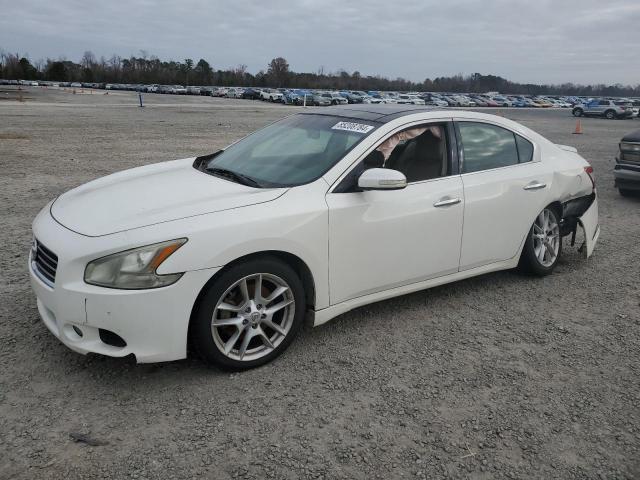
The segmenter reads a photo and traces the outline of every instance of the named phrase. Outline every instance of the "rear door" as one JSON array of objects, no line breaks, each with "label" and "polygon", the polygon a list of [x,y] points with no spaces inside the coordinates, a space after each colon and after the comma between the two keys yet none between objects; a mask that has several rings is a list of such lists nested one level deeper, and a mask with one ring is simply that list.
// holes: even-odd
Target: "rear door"
[{"label": "rear door", "polygon": [[544,208],[552,177],[540,161],[533,142],[499,125],[476,121],[457,121],[456,127],[461,163],[465,202],[463,235],[461,248],[460,269],[462,271],[513,258],[518,252],[535,216]]}]

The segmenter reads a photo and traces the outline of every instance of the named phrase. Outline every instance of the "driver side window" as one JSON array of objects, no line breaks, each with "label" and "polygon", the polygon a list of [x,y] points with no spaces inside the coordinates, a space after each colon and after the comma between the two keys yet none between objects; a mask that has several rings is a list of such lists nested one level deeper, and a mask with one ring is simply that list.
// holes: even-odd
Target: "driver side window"
[{"label": "driver side window", "polygon": [[404,130],[393,135],[382,143],[376,150],[382,152],[385,158],[384,167],[400,171],[406,176],[408,183],[418,182],[442,177],[448,174],[448,162],[446,130],[443,125],[433,124],[428,124]]},{"label": "driver side window", "polygon": [[450,175],[449,167],[448,142],[446,124],[438,123],[430,123],[411,127],[396,133],[388,137],[383,141],[360,162],[334,191],[334,193],[355,191],[358,177],[366,170],[372,168],[387,168],[397,170],[404,174],[408,183],[420,182]]}]

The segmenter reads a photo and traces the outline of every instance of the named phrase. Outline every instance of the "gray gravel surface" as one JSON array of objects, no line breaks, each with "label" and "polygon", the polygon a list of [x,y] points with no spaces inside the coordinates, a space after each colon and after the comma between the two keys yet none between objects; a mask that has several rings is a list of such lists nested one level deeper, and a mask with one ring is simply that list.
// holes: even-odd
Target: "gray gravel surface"
[{"label": "gray gravel surface", "polygon": [[131,360],[78,355],[60,344],[40,322],[28,281],[26,263],[31,237],[30,222],[47,201],[70,188],[111,172],[149,163],[206,153],[296,109],[251,101],[148,95],[146,108],[136,108],[137,96],[129,93],[75,93],[32,88],[23,93],[23,103],[14,101],[16,91],[0,90],[0,233],[4,253],[0,257],[0,478],[168,479],[195,478],[307,478],[640,479],[640,260],[640,199],[621,198],[613,188],[612,169],[617,142],[623,134],[640,126],[640,121],[583,120],[584,135],[571,135],[576,122],[567,111],[502,110],[497,112],[530,126],[557,143],[574,145],[595,167],[600,198],[601,237],[594,256],[587,261],[568,247],[554,275],[539,280],[508,272],[487,275],[357,309],[321,327],[305,331],[283,356],[263,368],[234,375],[206,367],[197,359],[154,365],[135,365]]}]

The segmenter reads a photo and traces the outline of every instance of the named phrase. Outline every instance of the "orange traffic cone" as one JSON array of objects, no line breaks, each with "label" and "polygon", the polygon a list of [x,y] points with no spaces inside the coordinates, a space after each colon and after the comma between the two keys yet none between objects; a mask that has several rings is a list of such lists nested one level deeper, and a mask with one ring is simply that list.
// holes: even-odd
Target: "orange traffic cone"
[{"label": "orange traffic cone", "polygon": [[576,123],[576,126],[574,131],[573,134],[581,134],[583,133],[581,125],[581,122],[579,118]]}]

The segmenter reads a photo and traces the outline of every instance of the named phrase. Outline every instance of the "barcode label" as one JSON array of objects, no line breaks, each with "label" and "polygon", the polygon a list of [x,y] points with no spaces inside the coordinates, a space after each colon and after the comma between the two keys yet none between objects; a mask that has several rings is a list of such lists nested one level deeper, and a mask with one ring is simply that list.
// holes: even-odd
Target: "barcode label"
[{"label": "barcode label", "polygon": [[370,125],[363,124],[350,122],[339,122],[331,128],[331,129],[348,131],[360,133],[367,133],[375,128]]}]

